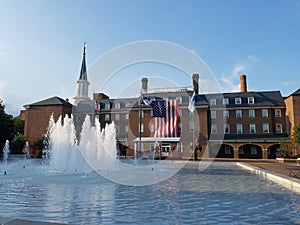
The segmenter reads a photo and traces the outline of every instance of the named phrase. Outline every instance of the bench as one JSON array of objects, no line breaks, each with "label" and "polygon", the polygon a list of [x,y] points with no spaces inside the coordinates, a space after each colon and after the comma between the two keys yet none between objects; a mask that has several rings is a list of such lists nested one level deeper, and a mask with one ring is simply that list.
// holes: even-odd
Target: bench
[{"label": "bench", "polygon": [[286,168],[286,169],[288,172],[289,176],[296,178],[300,178],[300,168]]}]

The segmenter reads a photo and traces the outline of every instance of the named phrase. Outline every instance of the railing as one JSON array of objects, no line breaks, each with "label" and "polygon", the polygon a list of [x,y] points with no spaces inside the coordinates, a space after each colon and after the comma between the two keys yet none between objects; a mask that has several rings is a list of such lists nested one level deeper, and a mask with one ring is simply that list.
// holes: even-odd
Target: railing
[{"label": "railing", "polygon": [[171,92],[182,92],[193,91],[193,87],[191,86],[187,87],[178,87],[162,88],[157,88],[147,89],[147,91],[145,92],[143,89],[143,93],[156,93]]}]

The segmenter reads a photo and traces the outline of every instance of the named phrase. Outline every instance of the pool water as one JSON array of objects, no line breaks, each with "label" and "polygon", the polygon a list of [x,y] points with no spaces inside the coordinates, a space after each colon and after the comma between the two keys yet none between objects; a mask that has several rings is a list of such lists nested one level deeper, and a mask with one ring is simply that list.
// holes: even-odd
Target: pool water
[{"label": "pool water", "polygon": [[[67,174],[50,171],[37,158],[26,162],[26,167],[22,168],[23,160],[8,162],[6,175],[0,175],[0,216],[13,218],[77,224],[275,224],[293,224],[300,223],[300,196],[281,186],[240,168],[233,163],[221,162],[211,163],[205,170],[199,169],[199,164],[195,162],[189,162],[177,174],[162,182],[153,185],[143,186],[128,186],[115,183],[103,178],[95,172],[91,172],[87,175],[82,173]],[[0,168],[3,164],[1,161]]]}]

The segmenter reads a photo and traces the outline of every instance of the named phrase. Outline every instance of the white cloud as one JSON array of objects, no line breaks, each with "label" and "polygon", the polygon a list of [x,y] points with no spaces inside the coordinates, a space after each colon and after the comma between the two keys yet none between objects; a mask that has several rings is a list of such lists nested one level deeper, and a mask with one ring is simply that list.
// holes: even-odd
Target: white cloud
[{"label": "white cloud", "polygon": [[6,81],[0,80],[0,98],[3,98],[5,94],[4,93],[4,89],[6,85],[8,82]]},{"label": "white cloud", "polygon": [[244,74],[244,70],[245,72],[247,68],[247,64],[245,63],[243,64],[236,64],[233,68],[231,72],[231,75],[235,77],[242,75],[243,72]]},{"label": "white cloud", "polygon": [[240,90],[239,76],[245,74],[247,74],[247,72],[250,68],[251,64],[258,61],[258,59],[256,56],[252,55],[248,55],[244,60],[240,60],[236,63],[235,63],[230,71],[226,77],[223,73],[221,76],[221,80],[220,78],[222,88],[224,92],[239,92]]}]

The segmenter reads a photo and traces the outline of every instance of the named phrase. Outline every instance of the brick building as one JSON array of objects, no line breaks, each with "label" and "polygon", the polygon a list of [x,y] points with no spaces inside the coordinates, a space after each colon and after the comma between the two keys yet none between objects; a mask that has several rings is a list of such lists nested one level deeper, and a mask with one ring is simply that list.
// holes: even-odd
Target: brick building
[{"label": "brick building", "polygon": [[28,141],[31,147],[38,141],[42,139],[46,133],[49,122],[50,117],[52,114],[56,122],[61,115],[67,115],[71,116],[72,112],[72,104],[65,100],[59,97],[53,97],[34,103],[23,106],[27,109],[22,111],[22,116],[25,120],[24,135],[25,140]]},{"label": "brick building", "polygon": [[[197,94],[198,88],[198,75],[193,75],[193,87],[168,89],[167,92],[163,89],[147,90],[146,78],[142,78],[142,85],[143,95],[148,97],[152,101],[159,99],[172,100],[176,99],[179,103],[178,108],[179,133],[178,138],[163,137],[155,138],[151,126],[152,114],[153,114],[151,106],[140,105],[141,98],[111,99],[98,99],[100,110],[98,115],[101,124],[108,123],[114,121],[116,125],[117,137],[119,141],[129,146],[132,152],[138,152],[138,154],[150,155],[157,144],[161,152],[167,152],[167,156],[186,157],[192,155],[192,147],[193,141],[200,144],[206,157],[239,158],[275,158],[277,149],[282,142],[288,142],[289,130],[285,115],[286,111],[285,103],[279,91],[259,92],[247,92],[246,75],[241,76],[241,91],[234,93],[202,94]],[[194,116],[187,108],[194,91],[196,94],[195,109]],[[141,147],[138,146],[141,141]]]}]

